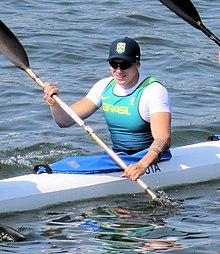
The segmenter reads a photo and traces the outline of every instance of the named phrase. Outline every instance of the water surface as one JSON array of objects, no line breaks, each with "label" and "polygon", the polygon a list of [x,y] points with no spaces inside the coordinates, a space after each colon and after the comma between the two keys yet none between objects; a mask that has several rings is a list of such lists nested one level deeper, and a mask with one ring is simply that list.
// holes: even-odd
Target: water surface
[{"label": "water surface", "polygon": [[[28,54],[31,66],[36,71],[43,81],[49,80],[59,86],[61,98],[68,104],[81,98],[98,79],[109,75],[108,65],[105,60],[108,54],[109,43],[118,37],[127,36],[134,38],[140,43],[142,51],[142,71],[157,77],[168,89],[171,97],[173,114],[172,125],[173,147],[205,141],[210,134],[219,133],[219,81],[218,46],[202,33],[181,20],[158,1],[108,1],[104,0],[84,1],[35,1],[31,0],[15,1],[2,0],[0,4],[1,20],[7,24],[20,40]],[[186,186],[165,190],[169,196],[183,201],[183,206],[179,209],[171,210],[156,206],[143,194],[133,196],[127,195],[67,204],[24,213],[5,214],[0,216],[1,223],[14,227],[27,236],[27,241],[20,243],[0,243],[0,253],[161,253],[165,251],[169,253],[219,253],[219,182],[215,181],[202,184]],[[0,56],[1,99],[0,122],[0,139],[1,147],[0,160],[2,161],[1,178],[30,173],[36,164],[52,162],[71,155],[97,154],[103,151],[78,125],[68,129],[59,129],[51,118],[48,106],[44,101],[41,89],[24,73],[7,60],[4,56]],[[220,6],[218,1],[194,0],[195,4],[205,25],[218,36],[220,36],[219,20]],[[105,142],[111,145],[101,111],[86,121],[101,137]]]}]

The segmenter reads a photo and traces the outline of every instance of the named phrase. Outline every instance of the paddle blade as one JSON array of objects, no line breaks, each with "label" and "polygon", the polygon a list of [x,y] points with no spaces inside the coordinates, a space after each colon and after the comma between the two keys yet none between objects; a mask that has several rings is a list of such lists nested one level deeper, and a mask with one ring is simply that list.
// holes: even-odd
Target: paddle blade
[{"label": "paddle blade", "polygon": [[24,241],[26,239],[25,236],[24,236],[16,230],[8,226],[4,225],[0,225],[0,242],[17,242]]},{"label": "paddle blade", "polygon": [[176,200],[170,199],[164,191],[159,191],[159,195],[155,201],[160,205],[164,207],[173,208],[180,207],[181,205],[181,203],[180,202]]},{"label": "paddle blade", "polygon": [[198,13],[194,6],[190,0],[186,1],[182,0],[160,0],[160,2],[164,4],[166,6],[177,15],[193,26],[198,29],[200,29],[200,25],[202,22]]},{"label": "paddle blade", "polygon": [[22,69],[23,70],[27,70],[25,69],[29,68],[29,61],[26,53],[23,47],[16,37],[6,25],[0,20],[0,52],[4,55],[13,63],[18,67]]},{"label": "paddle blade", "polygon": [[220,46],[220,40],[203,24],[199,15],[198,12],[193,4],[190,0],[158,0],[162,3],[181,18],[187,22],[194,27],[200,30],[212,40],[219,46]]},{"label": "paddle blade", "polygon": [[202,23],[199,15],[197,11],[194,6],[190,0],[186,1],[182,0],[160,0],[160,2],[164,4],[166,6],[177,15],[193,26],[198,29],[200,29],[200,24]]}]

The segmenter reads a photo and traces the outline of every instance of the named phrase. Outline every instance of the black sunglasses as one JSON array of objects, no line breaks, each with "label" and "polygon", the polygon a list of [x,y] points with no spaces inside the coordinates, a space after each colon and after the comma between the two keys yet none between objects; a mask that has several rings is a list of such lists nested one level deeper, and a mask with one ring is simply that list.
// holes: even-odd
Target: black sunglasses
[{"label": "black sunglasses", "polygon": [[129,68],[134,64],[133,62],[125,61],[119,63],[114,61],[115,60],[109,60],[109,63],[111,67],[115,69],[119,68],[123,70],[125,70]]}]

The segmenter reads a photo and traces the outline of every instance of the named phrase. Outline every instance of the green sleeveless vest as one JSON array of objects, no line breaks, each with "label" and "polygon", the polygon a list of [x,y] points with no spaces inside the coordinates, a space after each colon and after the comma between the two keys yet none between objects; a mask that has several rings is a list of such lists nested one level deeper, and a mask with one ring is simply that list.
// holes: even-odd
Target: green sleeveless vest
[{"label": "green sleeveless vest", "polygon": [[158,80],[153,77],[149,77],[142,82],[131,94],[124,96],[120,96],[114,95],[113,90],[116,84],[116,80],[114,79],[108,84],[103,92],[101,97],[102,103],[102,107],[104,114],[110,133],[114,149],[119,150],[142,150],[149,147],[153,141],[153,139],[150,128],[150,124],[142,119],[140,115],[139,108],[139,102],[142,94],[145,87]]}]

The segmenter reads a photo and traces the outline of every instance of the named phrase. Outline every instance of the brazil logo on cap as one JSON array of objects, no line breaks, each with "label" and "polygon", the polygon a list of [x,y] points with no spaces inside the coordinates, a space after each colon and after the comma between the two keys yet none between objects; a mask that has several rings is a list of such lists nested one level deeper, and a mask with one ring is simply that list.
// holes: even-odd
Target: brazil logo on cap
[{"label": "brazil logo on cap", "polygon": [[123,42],[119,42],[117,45],[117,49],[115,50],[119,53],[121,53],[125,52],[125,45],[127,45]]}]

